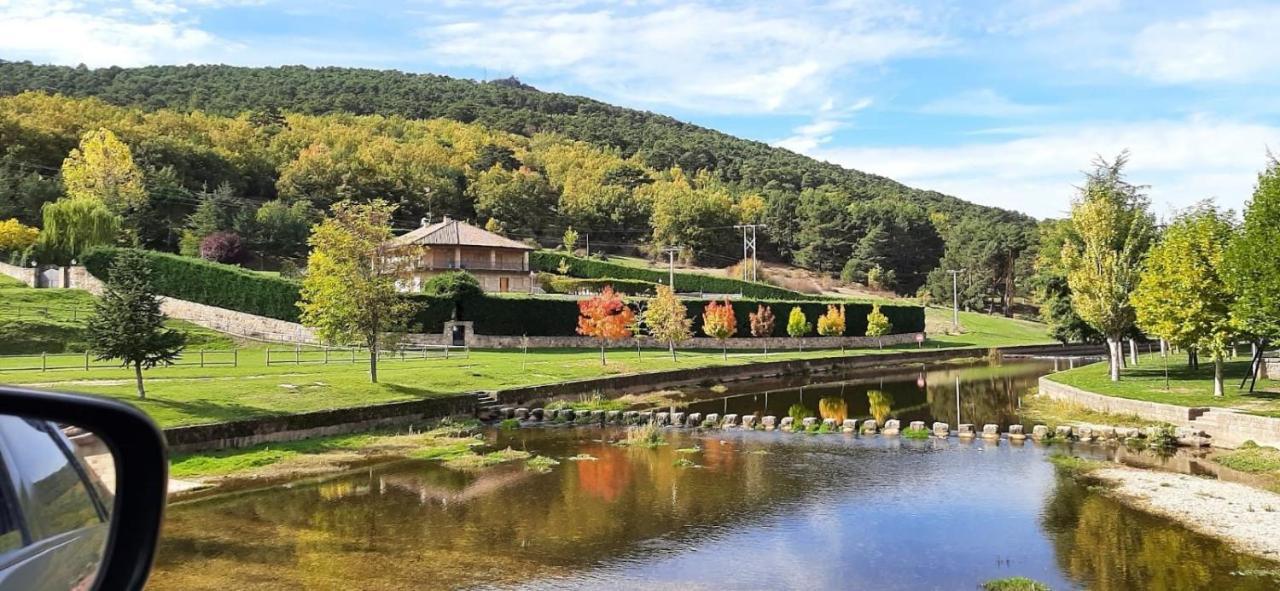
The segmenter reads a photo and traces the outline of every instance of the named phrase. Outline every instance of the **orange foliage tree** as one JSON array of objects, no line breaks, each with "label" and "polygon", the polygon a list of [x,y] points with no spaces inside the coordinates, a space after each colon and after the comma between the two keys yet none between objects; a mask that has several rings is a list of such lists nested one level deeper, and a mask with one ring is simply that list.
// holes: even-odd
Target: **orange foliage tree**
[{"label": "orange foliage tree", "polygon": [[723,358],[727,360],[727,350],[726,341],[736,333],[736,318],[732,307],[726,298],[722,303],[712,301],[704,308],[702,329],[704,333],[720,341],[722,345]]},{"label": "orange foliage tree", "polygon": [[632,334],[631,328],[635,322],[635,314],[619,295],[615,293],[611,286],[606,286],[598,295],[579,301],[579,314],[577,332],[581,335],[595,338],[600,342],[602,366],[606,364],[605,347],[608,342],[629,338]]}]

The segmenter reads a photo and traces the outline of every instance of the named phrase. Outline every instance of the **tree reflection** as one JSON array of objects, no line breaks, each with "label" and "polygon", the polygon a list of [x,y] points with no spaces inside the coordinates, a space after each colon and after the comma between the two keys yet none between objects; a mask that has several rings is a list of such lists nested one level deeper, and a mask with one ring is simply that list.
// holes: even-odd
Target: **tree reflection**
[{"label": "tree reflection", "polygon": [[1083,485],[1066,476],[1060,476],[1045,511],[1042,525],[1053,540],[1058,563],[1068,576],[1094,591],[1142,589],[1155,590],[1226,589],[1248,590],[1274,589],[1277,581],[1264,577],[1248,577],[1231,573],[1248,570],[1274,568],[1272,564],[1233,553],[1226,545],[1195,533],[1166,519],[1130,509],[1100,493],[1090,491]]},{"label": "tree reflection", "polygon": [[842,424],[848,417],[848,403],[844,398],[832,397],[825,397],[819,400],[819,414],[822,419],[833,419],[838,424]]},{"label": "tree reflection", "polygon": [[883,425],[891,415],[894,399],[892,395],[877,389],[872,389],[867,392],[870,413],[879,425]]}]

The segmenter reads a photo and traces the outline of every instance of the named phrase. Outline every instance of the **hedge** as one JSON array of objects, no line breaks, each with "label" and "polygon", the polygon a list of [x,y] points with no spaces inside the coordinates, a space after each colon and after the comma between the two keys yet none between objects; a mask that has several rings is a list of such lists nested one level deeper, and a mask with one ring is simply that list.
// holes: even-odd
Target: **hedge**
[{"label": "hedge", "polygon": [[[560,273],[560,264],[562,260],[567,264],[567,275],[582,278],[598,278],[627,279],[666,284],[669,278],[669,272],[653,269],[639,268],[583,258],[553,251],[543,251],[530,252],[530,264],[532,269],[550,273]],[[698,292],[718,294],[739,294],[748,298],[788,301],[814,301],[822,298],[785,289],[768,284],[695,273],[675,273],[676,290],[681,293]]]},{"label": "hedge", "polygon": [[[141,250],[151,264],[153,286],[160,295],[292,322],[298,321],[300,311],[296,304],[300,298],[300,284],[296,281],[249,271],[236,266],[215,263],[193,258],[146,250]],[[105,281],[109,278],[109,272],[112,261],[123,249],[111,247],[98,247],[81,256],[84,266],[94,276]]]},{"label": "hedge", "polygon": [[585,290],[598,293],[606,286],[610,286],[618,293],[629,295],[652,295],[656,293],[657,284],[653,282],[631,279],[601,278],[573,278],[543,272],[538,275],[539,282],[544,290],[549,293],[566,294],[576,294]]}]

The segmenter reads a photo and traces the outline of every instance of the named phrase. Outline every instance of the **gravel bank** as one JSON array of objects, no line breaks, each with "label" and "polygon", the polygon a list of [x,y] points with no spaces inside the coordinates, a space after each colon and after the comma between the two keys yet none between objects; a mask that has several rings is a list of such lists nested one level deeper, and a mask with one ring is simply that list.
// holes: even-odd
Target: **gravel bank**
[{"label": "gravel bank", "polygon": [[1272,560],[1280,558],[1280,495],[1234,483],[1187,475],[1120,467],[1110,467],[1091,471],[1089,475],[1114,486],[1109,492],[1127,503],[1147,511],[1173,519],[1200,533],[1227,541],[1239,550]]}]

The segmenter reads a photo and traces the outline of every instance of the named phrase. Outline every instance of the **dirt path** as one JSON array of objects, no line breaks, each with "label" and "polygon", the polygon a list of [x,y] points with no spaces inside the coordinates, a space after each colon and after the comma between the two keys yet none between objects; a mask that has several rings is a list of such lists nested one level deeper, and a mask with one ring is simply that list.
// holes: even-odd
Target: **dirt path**
[{"label": "dirt path", "polygon": [[1235,483],[1187,475],[1123,467],[1108,467],[1088,472],[1090,476],[1113,486],[1108,493],[1138,508],[1175,520],[1200,533],[1224,540],[1241,551],[1272,560],[1280,560],[1280,495]]}]

